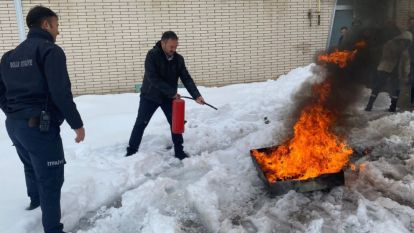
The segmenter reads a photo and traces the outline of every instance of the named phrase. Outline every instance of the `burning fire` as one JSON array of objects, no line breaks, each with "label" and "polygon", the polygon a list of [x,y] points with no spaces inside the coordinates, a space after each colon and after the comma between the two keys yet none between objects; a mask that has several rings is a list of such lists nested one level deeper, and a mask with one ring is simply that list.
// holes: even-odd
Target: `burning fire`
[{"label": "burning fire", "polygon": [[350,169],[355,172],[356,170],[357,172],[357,165],[356,165],[352,163],[351,165],[350,163]]},{"label": "burning fire", "polygon": [[364,163],[360,164],[350,164],[350,169],[355,172],[364,172],[366,169],[366,164]]},{"label": "burning fire", "polygon": [[[270,152],[260,152],[254,149],[252,153],[270,183],[274,183],[283,180],[304,180],[317,177],[324,174],[338,173],[349,161],[349,156],[353,153],[352,149],[348,147],[344,139],[338,136],[332,131],[338,117],[338,113],[327,108],[326,103],[331,91],[331,85],[328,79],[319,84],[315,84],[312,89],[314,101],[303,109],[297,122],[295,123],[293,131],[293,137],[282,144],[276,147]],[[333,53],[319,56],[319,60],[336,64],[342,68],[355,58],[358,49],[365,47],[366,43],[363,40],[355,44],[356,49],[352,51],[339,51],[337,50]]]},{"label": "burning fire", "polygon": [[346,144],[344,140],[335,135],[331,130],[337,118],[336,114],[324,107],[331,88],[329,82],[324,82],[313,87],[313,92],[316,101],[303,109],[298,120],[294,126],[294,137],[276,148],[269,154],[255,150],[252,153],[261,167],[269,182],[272,183],[281,180],[293,179],[298,180],[304,180],[326,174],[339,172],[349,161],[349,156],[354,152]]},{"label": "burning fire", "polygon": [[324,61],[328,63],[332,63],[336,64],[341,68],[342,68],[346,67],[348,62],[354,60],[355,57],[358,51],[358,49],[364,48],[366,46],[366,42],[364,41],[357,41],[355,45],[356,49],[355,49],[351,51],[347,50],[340,51],[337,49],[332,53],[328,54],[324,54],[319,56],[319,61]]}]

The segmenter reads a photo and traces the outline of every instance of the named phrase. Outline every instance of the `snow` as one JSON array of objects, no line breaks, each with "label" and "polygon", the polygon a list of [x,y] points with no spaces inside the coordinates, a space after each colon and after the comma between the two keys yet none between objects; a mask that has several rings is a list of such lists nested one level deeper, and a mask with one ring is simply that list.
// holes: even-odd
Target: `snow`
[{"label": "snow", "polygon": [[[168,124],[162,112],[157,110],[145,132],[139,152],[131,157],[124,157],[126,146],[137,114],[139,94],[91,95],[77,97],[75,101],[85,123],[86,139],[81,145],[74,142],[75,134],[66,123],[62,127],[62,135],[67,163],[65,167],[65,181],[62,191],[62,221],[67,232],[80,233],[121,233],[140,232],[144,233],[213,232],[237,233],[268,232],[306,232],[310,233],[327,232],[414,232],[414,152],[412,148],[414,133],[414,114],[408,111],[392,114],[384,112],[390,100],[384,93],[380,95],[372,112],[366,113],[363,109],[370,91],[366,89],[361,99],[351,112],[356,126],[349,133],[349,145],[359,151],[369,148],[373,151],[368,155],[354,158],[353,162],[358,167],[357,171],[346,170],[346,185],[327,191],[297,193],[293,191],[278,197],[269,196],[252,163],[249,153],[250,149],[270,146],[282,142],[290,132],[290,113],[294,111],[293,98],[304,84],[318,80],[311,72],[312,65],[295,69],[275,80],[213,88],[200,87],[200,91],[207,102],[218,107],[218,111],[186,100],[186,130],[184,134],[185,150],[192,156],[182,161],[174,159]],[[6,133],[4,122],[5,116],[0,113],[0,183],[2,187],[0,194],[0,233],[42,233],[40,208],[30,212],[23,210],[29,201],[26,192],[22,165]],[[179,89],[181,95],[188,95],[185,89]]]}]

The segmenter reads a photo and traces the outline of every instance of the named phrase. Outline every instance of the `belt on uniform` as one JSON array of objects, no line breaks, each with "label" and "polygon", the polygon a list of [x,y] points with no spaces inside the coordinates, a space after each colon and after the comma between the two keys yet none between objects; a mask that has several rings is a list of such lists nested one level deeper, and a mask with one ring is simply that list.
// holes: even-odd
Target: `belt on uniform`
[{"label": "belt on uniform", "polygon": [[38,117],[32,117],[28,119],[28,126],[32,128],[35,127],[39,127],[40,123],[40,118]]}]

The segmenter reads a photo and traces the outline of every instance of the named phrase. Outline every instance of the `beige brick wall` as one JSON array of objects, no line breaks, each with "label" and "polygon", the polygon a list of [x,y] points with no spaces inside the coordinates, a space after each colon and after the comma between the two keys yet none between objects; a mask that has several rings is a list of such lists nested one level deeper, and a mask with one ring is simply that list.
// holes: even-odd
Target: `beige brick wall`
[{"label": "beige brick wall", "polygon": [[[180,38],[178,52],[184,55],[188,69],[198,85],[215,86],[237,83],[261,81],[276,77],[287,72],[293,68],[310,63],[316,51],[325,48],[330,27],[332,12],[335,0],[323,0],[321,8],[321,25],[317,26],[317,1],[290,0],[120,0],[22,0],[24,17],[32,6],[39,4],[49,7],[60,15],[61,34],[56,42],[62,46],[67,55],[69,71],[75,94],[95,94],[129,92],[134,91],[134,84],[142,82],[144,58],[147,52],[161,36],[163,31],[174,30]],[[13,47],[18,39],[17,30],[1,40],[9,41],[0,48]],[[315,14],[310,28],[307,13],[310,5]],[[6,7],[14,12],[12,0]],[[0,11],[8,11],[1,4]],[[10,19],[15,16],[10,11]],[[7,24],[14,24],[14,20]]]},{"label": "beige brick wall", "polygon": [[14,5],[12,0],[8,0],[4,1],[0,0],[0,57],[6,52],[11,49],[15,47],[19,44],[19,40],[18,27],[16,21],[16,17]]},{"label": "beige brick wall", "polygon": [[395,14],[397,18],[396,21],[397,21],[397,25],[403,30],[407,29],[407,24],[408,20],[410,17],[414,17],[414,0],[398,0],[396,6],[396,11],[397,13]]}]

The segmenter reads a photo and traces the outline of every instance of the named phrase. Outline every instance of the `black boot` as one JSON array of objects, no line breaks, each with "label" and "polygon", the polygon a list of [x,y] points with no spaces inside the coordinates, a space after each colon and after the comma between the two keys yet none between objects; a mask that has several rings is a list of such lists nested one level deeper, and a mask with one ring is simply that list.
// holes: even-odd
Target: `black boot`
[{"label": "black boot", "polygon": [[29,206],[25,208],[25,209],[29,211],[32,210],[33,210],[40,206],[40,202],[38,201],[32,200],[29,205]]},{"label": "black boot", "polygon": [[391,98],[391,104],[388,110],[390,112],[396,112],[397,102],[398,102],[398,98]]},{"label": "black boot", "polygon": [[183,151],[180,152],[176,153],[175,152],[175,157],[179,159],[180,160],[182,160],[189,157],[188,154]]},{"label": "black boot", "polygon": [[188,154],[185,153],[183,149],[183,146],[179,145],[175,145],[174,148],[175,153],[175,157],[181,160],[182,160],[189,157]]},{"label": "black boot", "polygon": [[126,157],[130,156],[136,153],[138,150],[130,147],[127,147],[127,152],[125,156]]},{"label": "black boot", "polygon": [[373,105],[377,97],[377,95],[371,95],[369,99],[369,101],[365,109],[365,111],[371,111],[373,107]]}]

